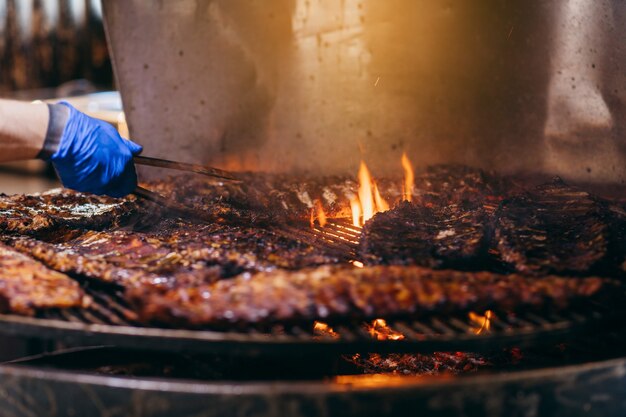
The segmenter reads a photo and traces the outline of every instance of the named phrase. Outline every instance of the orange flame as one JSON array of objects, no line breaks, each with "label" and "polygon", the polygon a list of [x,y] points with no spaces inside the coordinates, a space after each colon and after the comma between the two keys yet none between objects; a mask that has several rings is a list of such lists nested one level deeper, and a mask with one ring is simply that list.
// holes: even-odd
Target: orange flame
[{"label": "orange flame", "polygon": [[404,152],[401,159],[402,166],[404,170],[404,175],[403,200],[410,202],[412,201],[412,194],[414,186],[414,173],[411,162],[409,160],[405,152]]},{"label": "orange flame", "polygon": [[363,214],[363,223],[373,217],[375,208],[374,205],[371,176],[369,170],[364,162],[361,161],[358,177],[359,179],[359,187],[358,194]]},{"label": "orange flame", "polygon": [[324,227],[327,223],[327,217],[323,209],[322,203],[318,200],[317,201],[316,199],[315,204],[317,211],[317,218],[319,223],[321,227]]},{"label": "orange flame", "polygon": [[337,338],[340,336],[332,329],[334,328],[330,327],[327,323],[316,321],[314,323],[313,329],[315,334],[321,336],[329,336],[333,338]]},{"label": "orange flame", "polygon": [[357,227],[361,226],[360,220],[361,218],[361,206],[357,197],[355,197],[350,200],[352,215],[353,225]]},{"label": "orange flame", "polygon": [[380,194],[377,186],[375,182],[373,182],[374,197],[376,205],[377,212],[387,211],[390,209],[389,205],[386,200],[384,200]]},{"label": "orange flame", "polygon": [[394,330],[388,326],[386,320],[380,318],[372,321],[371,324],[365,324],[366,328],[370,335],[378,340],[402,340],[405,336],[401,333]]},{"label": "orange flame", "polygon": [[365,222],[373,217],[376,213],[389,210],[389,205],[381,195],[376,184],[373,180],[368,168],[362,160],[361,162],[358,175],[359,181],[358,198],[354,198],[350,201],[352,213],[353,226],[362,226]]},{"label": "orange flame", "polygon": [[490,310],[486,310],[483,316],[474,312],[469,312],[469,319],[477,325],[472,327],[472,331],[476,334],[489,333],[491,325],[491,321],[494,317],[494,313]]}]

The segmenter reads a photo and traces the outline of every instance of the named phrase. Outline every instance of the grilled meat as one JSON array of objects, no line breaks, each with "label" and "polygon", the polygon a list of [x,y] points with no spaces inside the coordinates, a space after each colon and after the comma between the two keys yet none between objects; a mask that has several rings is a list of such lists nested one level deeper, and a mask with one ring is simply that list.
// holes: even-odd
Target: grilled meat
[{"label": "grilled meat", "polygon": [[99,229],[118,224],[125,218],[135,212],[136,206],[133,196],[123,200],[84,194],[64,189],[57,189],[45,193],[32,195],[16,195],[10,196],[0,195],[0,232],[41,236],[64,228],[70,229],[75,228]]},{"label": "grilled meat", "polygon": [[496,247],[502,259],[513,266],[519,272],[534,274],[556,273],[561,274],[588,274],[607,254],[609,231],[605,218],[606,212],[602,204],[585,192],[569,187],[558,178],[551,183],[540,186],[531,192],[505,200],[496,213],[496,228],[495,233]]},{"label": "grilled meat", "polygon": [[50,270],[38,262],[0,243],[0,311],[27,315],[31,315],[41,309],[80,307],[86,306],[89,302],[89,298],[85,295],[78,283],[62,273]]},{"label": "grilled meat", "polygon": [[430,208],[406,202],[402,202],[391,210],[377,214],[365,224],[360,238],[359,249],[362,258],[366,264],[373,265],[377,264],[416,265],[431,267],[455,267],[466,268],[485,258],[488,235],[488,217],[483,208],[467,202],[436,208]]},{"label": "grilled meat", "polygon": [[608,282],[598,278],[565,278],[550,276],[539,279],[515,275],[502,275],[486,272],[472,273],[448,270],[437,271],[419,267],[380,266],[357,269],[325,266],[296,272],[280,271],[253,275],[245,274],[230,280],[223,280],[211,285],[166,290],[144,287],[127,290],[127,297],[137,309],[140,316],[147,322],[162,322],[190,326],[238,324],[242,325],[346,318],[361,319],[396,316],[418,316],[434,312],[438,313],[495,308],[514,310],[525,307],[540,307],[545,306],[566,307],[573,299],[595,295]]},{"label": "grilled meat", "polygon": [[174,285],[196,285],[245,272],[265,271],[277,268],[297,268],[337,262],[337,259],[310,245],[300,241],[283,237],[270,231],[213,224],[196,224],[178,220],[167,220],[147,231],[141,232],[121,230],[83,233],[77,237],[69,233],[65,242],[49,243],[25,237],[13,239],[11,243],[16,248],[36,258],[52,268],[65,272],[126,286],[149,284]]},{"label": "grilled meat", "polygon": [[242,173],[243,183],[221,182],[193,175],[185,175],[147,184],[146,187],[163,195],[169,196],[178,202],[203,214],[203,219],[216,222],[240,225],[244,224],[269,225],[279,222],[308,220],[317,200],[322,204],[327,214],[331,217],[349,216],[349,199],[343,196],[352,194],[356,188],[354,181],[346,178],[332,178],[300,179],[296,181],[286,176],[257,173]]},{"label": "grilled meat", "polygon": [[434,165],[428,167],[422,172],[417,174],[415,178],[415,188],[413,194],[422,205],[440,207],[467,202],[486,207],[497,207],[498,202],[505,196],[518,193],[521,189],[508,179],[501,177],[494,173],[461,165]]},{"label": "grilled meat", "polygon": [[[357,195],[358,184],[351,177],[318,177],[312,178],[300,177],[294,180],[292,176],[257,173],[241,173],[242,183],[217,181],[196,175],[185,175],[145,184],[147,188],[172,198],[183,205],[195,208],[205,220],[234,224],[250,223],[258,225],[289,221],[307,221],[318,202],[328,217],[350,217],[349,201]],[[510,182],[489,173],[476,169],[460,166],[438,165],[416,175],[416,185],[412,196],[423,205],[440,207],[452,204],[460,204],[468,201],[495,208],[503,195],[507,195],[513,187]],[[383,197],[392,202],[399,202],[402,196],[402,180],[398,178],[386,179],[378,180],[378,187]]]}]

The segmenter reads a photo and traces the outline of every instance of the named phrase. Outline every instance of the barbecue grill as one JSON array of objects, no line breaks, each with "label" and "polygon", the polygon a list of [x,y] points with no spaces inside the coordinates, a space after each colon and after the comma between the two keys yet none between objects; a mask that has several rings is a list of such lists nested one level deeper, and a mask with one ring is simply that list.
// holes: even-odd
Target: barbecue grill
[{"label": "barbecue grill", "polygon": [[[624,166],[619,141],[623,128],[623,74],[607,54],[623,55],[617,28],[624,15],[620,2],[608,1],[591,7],[564,1],[540,1],[533,5],[494,1],[478,6],[463,2],[363,1],[342,0],[316,1],[280,0],[271,4],[245,0],[182,0],[175,2],[112,0],[103,3],[109,44],[131,134],[154,157],[212,166],[233,171],[267,172],[328,178],[330,174],[352,175],[360,160],[366,160],[377,178],[395,178],[403,152],[420,167],[441,163],[458,163],[505,172],[532,184],[545,182],[554,172],[601,195],[612,194],[615,211],[622,212]],[[336,415],[349,416],[415,415],[468,416],[620,416],[626,414],[625,287],[618,285],[610,298],[577,300],[566,309],[492,310],[479,326],[467,312],[416,317],[385,317],[384,331],[400,337],[378,336],[372,322],[352,319],[185,329],[142,321],[116,285],[80,280],[93,302],[88,307],[40,311],[34,317],[0,314],[0,333],[52,341],[55,351],[1,365],[2,384],[0,403],[8,415],[207,416],[219,415],[300,416]],[[272,225],[271,231],[324,250],[344,265],[366,264],[357,247],[362,229],[346,218],[314,218],[316,206],[308,194],[299,200],[310,202],[311,222]],[[164,177],[163,169],[141,168],[141,178]],[[168,197],[141,190],[149,199],[166,203]],[[575,112],[575,103],[585,103],[583,112]],[[602,32],[614,24],[615,33]]]}]

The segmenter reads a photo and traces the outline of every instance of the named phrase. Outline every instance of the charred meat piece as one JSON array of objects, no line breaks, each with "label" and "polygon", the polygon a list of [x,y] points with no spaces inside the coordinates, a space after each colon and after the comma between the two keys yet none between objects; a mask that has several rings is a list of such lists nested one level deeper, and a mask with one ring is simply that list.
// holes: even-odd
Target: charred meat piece
[{"label": "charred meat piece", "polygon": [[89,297],[85,295],[78,283],[61,273],[49,269],[38,262],[0,243],[0,312],[10,312],[25,315],[33,315],[37,310],[79,307],[86,307],[89,302]]},{"label": "charred meat piece", "polygon": [[336,262],[337,259],[308,244],[283,237],[270,231],[213,224],[198,224],[177,220],[168,220],[160,223],[151,230],[141,232],[120,230],[99,232],[87,232],[76,237],[69,233],[65,242],[49,243],[29,238],[18,238],[11,240],[14,247],[36,258],[52,268],[65,272],[126,286],[160,283],[164,285],[196,285],[245,272],[256,272],[282,268],[298,268]]},{"label": "charred meat piece", "polygon": [[64,189],[56,189],[42,194],[26,195],[0,196],[0,231],[6,233],[13,233],[31,235],[41,235],[64,228],[102,229],[106,227],[118,224],[135,211],[136,205],[133,197],[122,200],[80,193]]},{"label": "charred meat piece", "polygon": [[361,234],[359,248],[361,256],[365,263],[373,265],[380,264],[413,265],[432,267],[468,267],[485,256],[488,237],[487,215],[483,209],[469,203],[451,205],[440,208],[429,208],[406,202],[402,202],[391,210],[377,214],[365,224]]},{"label": "charred meat piece", "polygon": [[463,202],[471,202],[477,205],[496,207],[499,201],[504,197],[519,192],[519,187],[509,180],[499,176],[494,173],[461,165],[435,165],[427,167],[423,172],[417,174],[415,178],[415,190],[413,194],[422,205],[440,207]]},{"label": "charred meat piece", "polygon": [[606,220],[606,213],[602,205],[587,193],[568,186],[558,178],[551,183],[537,187],[534,191],[504,201],[496,213],[496,225],[495,236],[497,249],[502,259],[520,272],[532,274],[556,273],[561,274],[585,274],[592,270],[607,254],[609,232]]},{"label": "charred meat piece", "polygon": [[599,278],[565,278],[550,276],[539,279],[515,275],[501,275],[485,272],[472,273],[448,270],[437,271],[419,267],[380,266],[357,269],[325,266],[296,272],[278,271],[253,275],[246,274],[210,285],[166,290],[145,287],[127,290],[128,300],[136,307],[140,316],[147,322],[158,322],[189,326],[217,326],[244,325],[317,320],[358,319],[398,316],[420,316],[434,312],[441,313],[498,308],[509,310],[541,306],[565,307],[576,298],[592,296],[609,282]]}]

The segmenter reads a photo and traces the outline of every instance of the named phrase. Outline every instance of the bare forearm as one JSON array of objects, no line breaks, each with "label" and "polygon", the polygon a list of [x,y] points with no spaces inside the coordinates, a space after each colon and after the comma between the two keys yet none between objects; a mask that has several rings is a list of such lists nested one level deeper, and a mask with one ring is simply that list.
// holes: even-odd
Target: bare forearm
[{"label": "bare forearm", "polygon": [[0,161],[7,161],[29,159],[35,159],[42,149],[48,126],[49,118],[49,113],[47,105],[43,103],[32,104],[32,103],[9,100],[0,100]]}]

